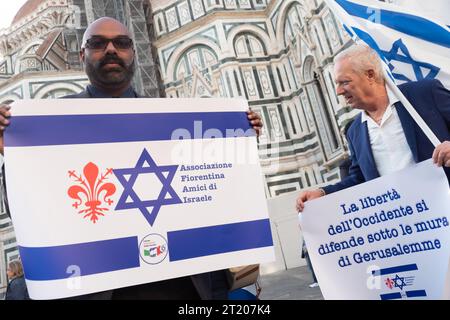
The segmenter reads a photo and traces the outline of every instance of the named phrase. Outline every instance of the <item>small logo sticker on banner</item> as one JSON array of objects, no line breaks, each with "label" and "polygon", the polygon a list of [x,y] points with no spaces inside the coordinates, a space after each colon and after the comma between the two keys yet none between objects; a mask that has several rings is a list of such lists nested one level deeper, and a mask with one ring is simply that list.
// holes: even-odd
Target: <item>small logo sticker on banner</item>
[{"label": "small logo sticker on banner", "polygon": [[84,167],[83,172],[84,176],[76,174],[75,170],[69,171],[69,178],[74,178],[77,184],[72,186],[68,189],[68,193],[69,197],[77,201],[71,205],[76,209],[83,209],[77,213],[84,214],[84,218],[88,218],[95,224],[98,220],[100,216],[104,216],[104,213],[110,209],[101,206],[111,206],[114,201],[110,198],[116,191],[116,186],[112,183],[104,181],[113,173],[113,169],[107,169],[105,173],[99,176],[99,169],[97,165],[91,162],[90,162]]},{"label": "small logo sticker on banner", "polygon": [[147,263],[152,265],[161,263],[166,257],[168,252],[168,244],[165,238],[158,234],[150,234],[145,237],[141,242],[139,248],[141,258]]}]

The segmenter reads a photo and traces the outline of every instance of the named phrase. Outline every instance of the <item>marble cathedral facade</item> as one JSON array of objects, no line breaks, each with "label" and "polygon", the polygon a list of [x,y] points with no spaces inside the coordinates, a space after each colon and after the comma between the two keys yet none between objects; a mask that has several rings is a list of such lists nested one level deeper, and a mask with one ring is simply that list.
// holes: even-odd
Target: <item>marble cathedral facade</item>
[{"label": "marble cathedral facade", "polygon": [[176,1],[152,1],[158,63],[167,97],[241,97],[247,99],[251,108],[260,114],[265,124],[264,132],[259,140],[259,153],[266,180],[266,194],[268,198],[314,186],[328,183],[340,179],[338,164],[346,154],[345,142],[340,130],[355,114],[336,96],[332,73],[334,56],[344,48],[351,45],[351,41],[322,0],[281,1],[253,0],[180,0]]}]

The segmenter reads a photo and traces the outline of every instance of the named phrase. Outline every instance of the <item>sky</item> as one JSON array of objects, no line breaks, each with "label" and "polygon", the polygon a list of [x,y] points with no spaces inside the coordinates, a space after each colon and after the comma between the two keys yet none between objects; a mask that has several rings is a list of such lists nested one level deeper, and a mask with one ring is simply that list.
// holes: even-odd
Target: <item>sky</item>
[{"label": "sky", "polygon": [[0,10],[1,14],[0,25],[0,29],[7,27],[10,25],[15,15],[26,1],[27,0],[0,0]]},{"label": "sky", "polygon": [[[414,9],[419,9],[419,11],[424,12],[431,14],[435,17],[440,17],[445,24],[450,24],[450,19],[448,14],[449,2],[450,0],[430,0],[433,2],[421,0],[396,0],[397,4]],[[17,12],[26,1],[27,0],[0,0],[0,10],[1,14],[0,25],[0,29],[7,27],[11,24],[12,20]]]}]

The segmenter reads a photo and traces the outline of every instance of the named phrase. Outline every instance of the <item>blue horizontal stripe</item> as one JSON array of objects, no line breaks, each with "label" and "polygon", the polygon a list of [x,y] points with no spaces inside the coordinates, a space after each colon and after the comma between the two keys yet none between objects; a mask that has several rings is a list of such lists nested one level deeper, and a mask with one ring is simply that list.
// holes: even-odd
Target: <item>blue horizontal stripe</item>
[{"label": "blue horizontal stripe", "polygon": [[400,299],[402,298],[401,293],[397,292],[399,293],[397,293],[381,294],[380,296],[381,300],[385,300]]},{"label": "blue horizontal stripe", "polygon": [[[242,129],[244,132],[251,128],[245,112],[210,112],[208,113],[166,113],[132,114],[83,115],[33,116],[16,116],[11,119],[11,124],[5,134],[5,146],[13,147],[59,145],[105,143],[141,141],[155,141],[179,139],[180,134],[185,139],[203,139],[207,130],[208,137],[226,137],[227,129],[232,130]],[[178,134],[172,138],[176,129]],[[252,130],[248,135],[255,135]]]},{"label": "blue horizontal stripe", "polygon": [[427,296],[426,291],[424,290],[415,290],[411,291],[407,291],[405,292],[407,297],[411,298],[414,297],[422,297]]},{"label": "blue horizontal stripe", "polygon": [[373,270],[372,273],[373,275],[378,276],[395,273],[418,270],[418,268],[416,264],[408,264],[410,265],[405,265],[387,268],[377,270]]},{"label": "blue horizontal stripe", "polygon": [[[26,279],[31,280],[40,281],[64,279],[80,275],[83,276],[126,269],[140,267],[138,237],[124,238],[100,241],[52,247],[19,247],[21,258],[24,266]],[[81,274],[73,274],[79,270]]]},{"label": "blue horizontal stripe", "polygon": [[[368,20],[374,23],[378,23],[402,33],[449,48],[450,48],[450,32],[445,28],[434,22],[418,16],[404,13],[374,8],[354,3],[347,0],[334,0],[349,14],[364,19]],[[380,21],[374,18],[374,11],[376,14]]]},{"label": "blue horizontal stripe", "polygon": [[348,34],[349,34],[352,39],[356,36],[355,35],[351,30],[351,27],[346,26],[348,25],[343,24],[344,30],[346,30]]},{"label": "blue horizontal stripe", "polygon": [[217,254],[257,248],[268,247],[273,245],[269,219],[229,224],[168,232],[168,241],[170,261],[176,261]]},{"label": "blue horizontal stripe", "polygon": [[[354,27],[352,27],[352,29],[354,33],[357,37],[363,41],[370,47],[377,52],[380,58],[388,64],[389,64],[385,56],[385,54],[380,48],[374,38],[368,33],[358,28]],[[390,70],[387,69],[386,72],[393,82],[395,82],[395,80]]]},{"label": "blue horizontal stripe", "polygon": [[354,31],[358,38],[365,42],[369,46],[378,53],[378,54],[382,60],[386,60],[382,52],[374,38],[368,33],[358,28],[354,27],[351,29]]}]

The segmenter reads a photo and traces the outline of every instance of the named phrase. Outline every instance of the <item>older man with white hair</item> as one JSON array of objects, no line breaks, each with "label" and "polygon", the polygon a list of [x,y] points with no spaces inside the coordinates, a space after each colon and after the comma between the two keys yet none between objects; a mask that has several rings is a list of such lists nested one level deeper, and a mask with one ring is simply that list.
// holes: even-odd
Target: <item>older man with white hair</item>
[{"label": "older man with white hair", "polygon": [[432,158],[438,166],[444,166],[445,172],[450,181],[450,93],[438,80],[423,80],[400,85],[399,88],[442,143],[436,149],[431,143],[398,99],[386,86],[381,63],[376,52],[364,45],[356,45],[335,56],[335,80],[337,87],[337,95],[343,95],[348,105],[362,111],[354,120],[347,133],[352,164],[349,171],[349,175],[340,182],[320,189],[301,192],[296,203],[298,211],[303,211],[305,202],[376,178],[405,168],[415,163]]}]

